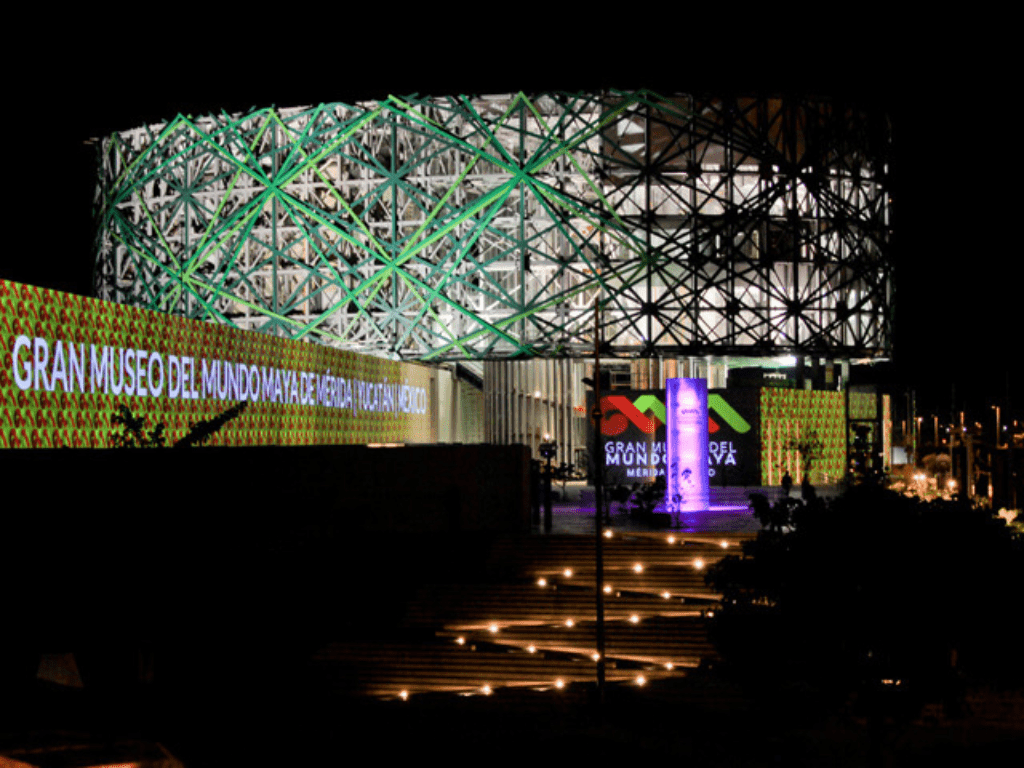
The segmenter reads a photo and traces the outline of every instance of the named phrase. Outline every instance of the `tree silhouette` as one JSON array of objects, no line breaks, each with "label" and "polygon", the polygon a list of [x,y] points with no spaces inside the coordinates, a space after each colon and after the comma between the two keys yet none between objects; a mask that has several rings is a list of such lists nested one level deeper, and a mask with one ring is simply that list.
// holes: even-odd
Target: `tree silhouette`
[{"label": "tree silhouette", "polygon": [[815,463],[824,456],[824,443],[819,437],[816,431],[811,431],[805,437],[789,438],[784,445],[785,450],[797,450],[801,471],[804,478],[808,477]]},{"label": "tree silhouette", "polygon": [[1019,652],[1015,615],[1024,574],[1024,538],[991,512],[960,501],[921,501],[873,485],[857,486],[836,500],[782,500],[773,507],[762,496],[752,498],[753,512],[768,527],[744,547],[743,555],[726,558],[708,571],[707,581],[725,597],[711,629],[723,668],[768,700],[798,691],[809,711],[852,711],[889,730],[916,717],[926,702],[944,703],[950,713],[962,702],[965,685],[1024,685],[1024,657]]},{"label": "tree silhouette", "polygon": [[204,444],[222,427],[229,421],[241,415],[248,405],[248,401],[242,401],[217,416],[191,424],[189,432],[181,439],[174,443],[175,448],[191,447]]},{"label": "tree silhouette", "polygon": [[152,429],[147,431],[148,419],[143,416],[136,418],[125,404],[119,404],[117,412],[111,418],[112,424],[123,426],[123,431],[112,435],[111,440],[113,447],[120,448],[140,448],[161,447],[165,445],[165,424],[161,422]]},{"label": "tree silhouette", "polygon": [[[152,429],[147,428],[148,418],[144,416],[136,418],[125,404],[119,404],[117,412],[111,418],[112,424],[123,426],[123,431],[111,435],[111,445],[116,448],[143,448],[166,447],[165,422],[160,422]],[[191,447],[204,444],[226,423],[242,414],[248,405],[248,401],[241,401],[215,417],[191,423],[188,433],[172,445],[176,448]]]}]

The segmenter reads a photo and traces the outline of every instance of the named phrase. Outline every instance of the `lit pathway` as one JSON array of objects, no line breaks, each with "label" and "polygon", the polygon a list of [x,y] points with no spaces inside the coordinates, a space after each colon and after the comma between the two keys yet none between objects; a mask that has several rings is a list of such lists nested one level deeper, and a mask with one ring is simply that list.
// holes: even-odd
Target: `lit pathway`
[{"label": "lit pathway", "polygon": [[[404,628],[424,640],[417,642],[331,643],[314,657],[320,670],[337,688],[382,698],[405,698],[430,691],[485,695],[501,687],[518,686],[555,690],[576,682],[592,682],[596,676],[594,536],[572,535],[529,536],[503,538],[492,549],[492,559],[501,562],[505,573],[517,574],[501,583],[423,586],[408,606]],[[705,569],[755,535],[750,531],[701,533],[611,530],[604,547],[607,681],[638,685],[657,678],[682,674],[713,654],[704,618],[714,610],[719,597],[704,584]]]}]

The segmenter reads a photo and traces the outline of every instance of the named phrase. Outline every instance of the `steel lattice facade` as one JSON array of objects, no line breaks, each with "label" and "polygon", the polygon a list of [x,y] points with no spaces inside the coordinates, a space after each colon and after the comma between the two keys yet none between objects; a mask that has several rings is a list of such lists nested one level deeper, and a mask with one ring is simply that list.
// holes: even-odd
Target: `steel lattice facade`
[{"label": "steel lattice facade", "polygon": [[834,358],[888,355],[891,347],[893,296],[889,200],[890,131],[885,116],[817,99],[671,97],[638,90],[629,92],[390,99],[380,102],[259,110],[243,115],[180,116],[171,122],[117,133],[102,140],[95,287],[101,298],[295,339],[306,339],[389,357],[437,361],[593,354],[595,300],[606,353],[626,356],[819,354]]}]

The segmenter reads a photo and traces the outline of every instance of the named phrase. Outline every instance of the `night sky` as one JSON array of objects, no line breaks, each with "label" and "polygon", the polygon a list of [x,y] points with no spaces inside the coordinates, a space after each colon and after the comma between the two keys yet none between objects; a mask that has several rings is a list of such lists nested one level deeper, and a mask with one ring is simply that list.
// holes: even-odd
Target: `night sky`
[{"label": "night sky", "polygon": [[[1001,175],[993,164],[1010,160],[1011,154],[984,147],[976,123],[988,119],[999,134],[991,98],[947,51],[871,27],[815,40],[770,35],[754,23],[737,28],[692,26],[679,18],[649,18],[640,33],[624,21],[611,43],[598,20],[580,21],[572,16],[528,19],[520,11],[494,22],[508,27],[493,40],[464,21],[393,20],[385,14],[362,18],[344,14],[330,20],[287,15],[268,20],[223,16],[224,38],[217,40],[215,15],[201,28],[171,19],[139,18],[130,29],[92,16],[64,20],[62,31],[29,25],[33,57],[8,61],[4,122],[6,171],[5,248],[0,260],[1,277],[78,293],[90,292],[94,148],[85,145],[89,138],[187,113],[383,98],[390,94],[436,94],[650,87],[663,91],[802,92],[853,100],[891,115],[894,140],[893,207],[897,302],[894,365],[886,377],[895,391],[911,385],[918,391],[919,412],[949,418],[952,383],[956,385],[956,410],[967,407],[970,420],[993,420],[990,404],[1005,405],[1007,382],[1020,351],[1020,273],[1004,231],[1010,200],[996,184]],[[1019,372],[1009,382],[1018,419],[1024,399]],[[490,60],[467,66],[473,50],[486,50]],[[443,32],[453,41],[445,47],[430,41]],[[393,42],[386,47],[377,42],[385,34]]]}]

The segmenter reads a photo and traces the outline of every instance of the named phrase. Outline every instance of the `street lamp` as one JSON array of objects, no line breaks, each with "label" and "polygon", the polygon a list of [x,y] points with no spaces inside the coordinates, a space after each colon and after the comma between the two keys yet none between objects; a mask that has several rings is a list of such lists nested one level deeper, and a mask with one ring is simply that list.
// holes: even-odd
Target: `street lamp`
[{"label": "street lamp", "polygon": [[591,414],[594,424],[594,438],[593,457],[595,492],[595,569],[596,573],[595,606],[596,619],[595,629],[597,652],[596,669],[599,721],[603,718],[605,687],[605,655],[603,535],[603,479],[604,459],[601,441],[601,423],[602,419],[600,354],[601,350],[600,315],[600,300],[595,298],[594,309],[594,381],[583,380],[594,389],[594,406]]}]

